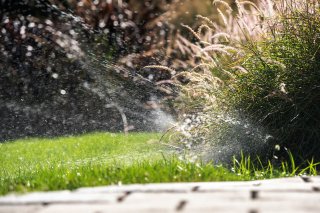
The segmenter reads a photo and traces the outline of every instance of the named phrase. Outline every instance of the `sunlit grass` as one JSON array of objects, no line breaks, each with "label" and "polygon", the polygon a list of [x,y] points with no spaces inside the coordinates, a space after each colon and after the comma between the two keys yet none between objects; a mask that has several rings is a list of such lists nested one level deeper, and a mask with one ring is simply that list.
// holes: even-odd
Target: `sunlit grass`
[{"label": "sunlit grass", "polygon": [[5,194],[14,191],[23,192],[37,190],[47,190],[74,189],[79,187],[115,184],[162,182],[197,181],[207,181],[240,180],[241,178],[224,168],[213,167],[211,164],[203,165],[185,162],[173,156],[171,151],[165,146],[158,143],[160,135],[151,133],[133,133],[126,136],[122,134],[100,133],[96,133],[82,136],[68,137],[64,137],[52,139],[30,139],[22,140],[6,143],[0,145],[0,160],[1,164],[0,173],[0,194]]},{"label": "sunlit grass", "polygon": [[266,165],[253,160],[249,157],[244,156],[240,159],[233,161],[233,165],[225,166],[213,165],[212,163],[192,162],[182,159],[165,145],[159,143],[160,134],[150,133],[132,133],[126,136],[122,134],[100,133],[95,133],[82,136],[65,137],[50,139],[31,139],[21,140],[0,144],[0,195],[13,192],[43,191],[69,189],[71,190],[79,187],[139,183],[184,182],[213,181],[237,181],[284,177],[306,174],[317,175],[316,163],[310,162],[308,167],[301,168],[295,165],[293,158],[290,162],[275,166],[270,163]]},{"label": "sunlit grass", "polygon": [[122,134],[102,133],[95,133],[81,136],[69,137],[63,137],[51,139],[32,139],[20,140],[0,145],[0,149],[1,153],[0,157],[0,161],[3,165],[1,169],[10,171],[10,174],[16,174],[22,168],[28,168],[32,170],[39,165],[43,167],[57,165],[63,165],[76,164],[80,165],[87,162],[94,163],[110,162],[110,161],[122,159],[122,161],[129,161],[133,158],[136,160],[148,157],[147,154],[160,156],[161,146],[157,143],[160,135],[148,133],[134,133],[127,136]]},{"label": "sunlit grass", "polygon": [[320,162],[315,162],[314,160],[306,161],[302,164],[297,165],[294,157],[290,151],[287,151],[289,160],[274,162],[270,160],[266,162],[261,160],[259,156],[253,158],[250,156],[246,156],[242,153],[240,159],[233,158],[233,164],[232,171],[236,174],[240,176],[244,179],[252,179],[250,180],[259,179],[267,179],[283,177],[303,176],[304,175],[314,176],[318,175],[317,167],[319,166]]},{"label": "sunlit grass", "polygon": [[[164,148],[157,143],[159,136],[158,134],[144,133],[131,134],[127,136],[122,134],[100,133],[95,133],[82,136],[72,137],[64,137],[52,139],[29,139],[0,144],[0,160],[1,164],[0,173],[0,193],[4,193],[8,191],[22,190],[22,191],[35,188],[44,189],[73,188],[74,186],[66,183],[74,180],[83,179],[90,173],[97,177],[96,171],[117,163],[129,165],[134,161],[146,159],[152,159],[154,160],[162,158],[161,149]],[[80,177],[73,177],[73,172],[79,176]]]}]

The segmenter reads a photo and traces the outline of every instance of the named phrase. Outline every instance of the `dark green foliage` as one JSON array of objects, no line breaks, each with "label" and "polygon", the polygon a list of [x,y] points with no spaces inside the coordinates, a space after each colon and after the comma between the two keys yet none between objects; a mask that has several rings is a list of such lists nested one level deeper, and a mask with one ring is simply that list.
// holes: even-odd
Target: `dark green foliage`
[{"label": "dark green foliage", "polygon": [[291,150],[295,155],[305,159],[313,157],[320,159],[320,65],[320,14],[318,8],[313,9],[313,3],[305,3],[300,10],[291,8],[290,11],[283,12],[275,25],[270,30],[270,39],[262,42],[253,42],[249,41],[245,46],[247,54],[241,65],[249,72],[238,76],[232,85],[233,89],[229,91],[229,95],[233,98],[232,105],[243,112],[256,123],[262,124],[274,138],[274,144],[278,144]]}]

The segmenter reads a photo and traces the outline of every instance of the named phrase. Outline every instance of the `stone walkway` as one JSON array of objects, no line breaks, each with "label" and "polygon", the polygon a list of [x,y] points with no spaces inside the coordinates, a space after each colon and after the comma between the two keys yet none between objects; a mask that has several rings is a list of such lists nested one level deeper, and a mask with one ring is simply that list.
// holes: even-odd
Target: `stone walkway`
[{"label": "stone walkway", "polygon": [[4,197],[0,197],[0,213],[61,213],[65,212],[70,213],[116,213],[120,212],[124,213],[133,212],[139,213],[176,212],[188,212],[215,213],[219,212],[254,213],[278,212],[293,213],[299,212],[303,213],[308,212],[320,213],[320,177],[297,177],[291,178],[245,182],[227,182],[156,184],[83,188],[73,191],[43,192],[31,193],[23,195],[8,195]]}]

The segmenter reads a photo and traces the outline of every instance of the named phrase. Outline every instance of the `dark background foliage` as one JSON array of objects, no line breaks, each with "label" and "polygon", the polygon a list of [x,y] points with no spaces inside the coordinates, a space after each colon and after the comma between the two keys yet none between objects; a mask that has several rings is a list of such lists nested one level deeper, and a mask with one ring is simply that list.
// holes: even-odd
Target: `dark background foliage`
[{"label": "dark background foliage", "polygon": [[162,21],[158,18],[169,9],[171,0],[149,1],[89,1],[37,0],[13,1],[5,0],[0,2],[0,116],[1,120],[0,129],[0,140],[6,140],[26,136],[51,136],[101,130],[118,131],[123,130],[123,119],[122,115],[126,115],[129,125],[136,130],[151,130],[155,128],[152,124],[153,118],[149,116],[153,109],[160,107],[158,102],[161,98],[174,95],[171,90],[159,89],[155,82],[169,78],[169,74],[161,72],[150,74],[150,70],[141,70],[142,66],[152,63],[161,63],[166,57],[164,51],[169,45],[168,40],[170,33],[170,27],[168,23]]}]

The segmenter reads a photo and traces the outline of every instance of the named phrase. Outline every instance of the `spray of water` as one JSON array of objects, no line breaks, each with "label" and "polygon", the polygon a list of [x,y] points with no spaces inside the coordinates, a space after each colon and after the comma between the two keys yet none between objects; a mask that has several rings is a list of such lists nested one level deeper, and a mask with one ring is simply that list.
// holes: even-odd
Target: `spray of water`
[{"label": "spray of water", "polygon": [[275,142],[275,139],[263,128],[257,124],[254,124],[240,113],[224,113],[220,112],[218,113],[199,113],[191,115],[185,115],[185,118],[182,123],[178,127],[178,132],[180,132],[182,136],[179,142],[183,145],[184,151],[188,150],[187,158],[192,160],[196,159],[200,159],[206,162],[212,162],[216,164],[225,163],[229,163],[233,157],[239,157],[242,153],[245,155],[260,155],[263,151],[265,155],[266,150],[273,151],[267,148],[272,146]]},{"label": "spray of water", "polygon": [[[133,69],[129,70],[110,55],[112,50],[108,43],[109,35],[106,26],[99,25],[99,29],[93,29],[71,11],[64,11],[47,0],[29,1],[5,1],[0,1],[0,67],[2,80],[7,74],[19,79],[23,83],[0,87],[1,90],[9,91],[7,99],[1,97],[0,104],[3,124],[0,128],[0,140],[11,139],[22,136],[49,136],[101,130],[110,131],[122,131],[126,133],[131,130],[142,131],[160,131],[166,128],[173,120],[172,116],[167,113],[161,107],[161,99],[162,95],[156,88],[155,82],[138,74],[137,70]],[[156,103],[157,107],[150,107],[147,102]],[[130,58],[126,57],[125,64],[131,64]],[[22,94],[14,94],[19,86]],[[38,13],[32,13],[34,9]],[[122,48],[126,48],[125,43]],[[121,38],[116,37],[117,41]]]},{"label": "spray of water", "polygon": [[[118,122],[125,133],[131,130],[149,130],[162,131],[171,126],[175,121],[173,117],[162,109],[152,75],[146,78],[102,56],[96,50],[99,42],[90,42],[96,35],[104,37],[105,31],[97,32],[92,31],[80,18],[70,13],[62,11],[55,6],[44,0],[38,4],[45,6],[47,12],[54,15],[43,23],[33,17],[11,17],[4,15],[0,21],[6,26],[12,23],[22,40],[31,32],[35,32],[43,37],[47,34],[52,35],[46,42],[55,48],[59,49],[70,61],[76,62],[78,68],[87,74],[89,78],[81,79],[78,89],[85,92],[93,100],[76,100],[82,103],[98,100],[103,105],[92,109],[97,111],[102,110],[110,113],[110,118],[117,114]],[[256,152],[271,138],[257,125],[253,125],[245,119],[238,116],[221,113],[217,115],[200,114],[187,115],[184,121],[178,128],[183,137],[180,142],[183,146],[204,159],[217,161],[228,159],[230,155],[238,154],[240,150]],[[25,104],[21,101],[11,100],[2,104],[12,111],[22,113],[32,117],[37,116],[43,119],[51,119],[59,113],[52,113],[47,103]],[[58,80],[64,77],[61,73],[57,73],[54,68],[60,65],[56,55],[54,51],[45,68],[53,80]],[[69,90],[64,88],[56,88],[58,96],[56,105],[67,102],[71,94]],[[63,125],[74,122],[86,122],[84,113],[73,115],[72,119],[62,119]],[[26,56],[30,57],[38,51],[37,46],[26,45]],[[1,31],[5,40],[9,38],[5,27]],[[3,54],[9,57],[10,53],[4,50]],[[61,21],[57,23],[52,17],[56,17]],[[92,123],[97,124],[97,120],[93,119]],[[30,132],[35,131],[31,128]],[[110,122],[105,120],[106,124]]]}]

